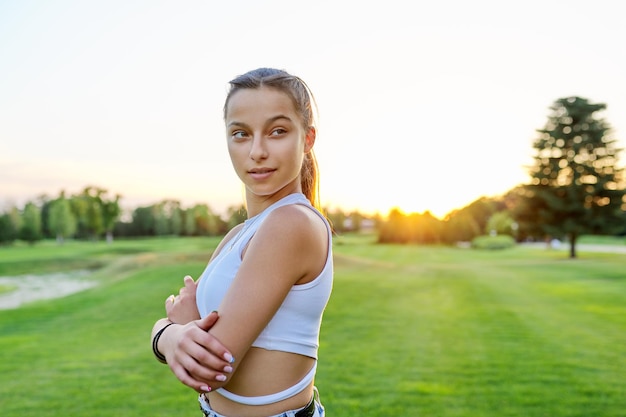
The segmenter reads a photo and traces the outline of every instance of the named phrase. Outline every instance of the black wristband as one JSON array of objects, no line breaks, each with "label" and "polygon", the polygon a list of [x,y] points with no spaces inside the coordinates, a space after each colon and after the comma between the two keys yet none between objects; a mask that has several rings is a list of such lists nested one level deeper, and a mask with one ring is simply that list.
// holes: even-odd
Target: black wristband
[{"label": "black wristband", "polygon": [[166,325],[157,332],[152,341],[152,349],[155,356],[161,363],[166,364],[167,362],[165,357],[158,349],[158,342],[162,334],[168,327],[176,323],[174,323],[173,322]]}]

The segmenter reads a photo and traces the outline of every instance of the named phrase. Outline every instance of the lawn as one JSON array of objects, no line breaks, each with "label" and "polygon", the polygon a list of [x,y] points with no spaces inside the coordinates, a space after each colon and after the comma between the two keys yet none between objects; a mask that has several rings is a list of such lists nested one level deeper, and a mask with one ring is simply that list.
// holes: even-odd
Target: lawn
[{"label": "lawn", "polygon": [[[335,288],[323,322],[317,383],[329,417],[368,416],[525,416],[626,416],[626,255],[581,252],[577,260],[566,259],[562,252],[520,247],[501,251],[482,251],[442,247],[376,245],[367,237],[342,236],[335,239]],[[98,287],[60,299],[35,303],[18,309],[0,311],[0,401],[3,416],[198,416],[194,393],[178,383],[168,369],[152,357],[148,338],[153,321],[162,315],[163,298],[177,290],[185,274],[198,276],[217,241],[213,239],[155,239],[106,243],[71,243],[61,248],[53,244],[32,247],[0,248],[0,273],[6,275],[88,267],[95,268],[92,277],[101,283]]]}]

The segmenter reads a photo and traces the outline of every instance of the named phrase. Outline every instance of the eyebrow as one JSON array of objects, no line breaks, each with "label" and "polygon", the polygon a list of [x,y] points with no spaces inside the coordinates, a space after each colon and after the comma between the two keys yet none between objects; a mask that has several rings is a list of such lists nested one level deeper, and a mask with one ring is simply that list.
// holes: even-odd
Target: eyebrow
[{"label": "eyebrow", "polygon": [[[280,114],[275,116],[268,119],[265,124],[270,124],[278,120],[279,120],[283,119],[288,121],[293,124],[293,120],[289,117],[285,115]],[[248,128],[249,127],[246,123],[235,121],[229,122],[228,127],[237,126]]]}]

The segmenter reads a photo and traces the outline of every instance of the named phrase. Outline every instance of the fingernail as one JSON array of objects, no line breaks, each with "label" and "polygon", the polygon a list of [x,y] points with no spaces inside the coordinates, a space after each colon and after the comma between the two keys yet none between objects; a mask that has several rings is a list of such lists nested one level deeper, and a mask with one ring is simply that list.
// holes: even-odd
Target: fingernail
[{"label": "fingernail", "polygon": [[224,355],[224,359],[231,364],[235,362],[235,358],[228,352],[227,351]]},{"label": "fingernail", "polygon": [[233,370],[234,369],[230,366],[225,366],[224,368],[224,372],[231,373]]},{"label": "fingernail", "polygon": [[225,379],[227,379],[225,375],[217,375],[215,379],[217,379],[215,380],[222,382],[227,380]]},{"label": "fingernail", "polygon": [[205,386],[201,386],[200,389],[205,392],[211,392],[211,390],[212,390],[210,386],[203,385]]}]

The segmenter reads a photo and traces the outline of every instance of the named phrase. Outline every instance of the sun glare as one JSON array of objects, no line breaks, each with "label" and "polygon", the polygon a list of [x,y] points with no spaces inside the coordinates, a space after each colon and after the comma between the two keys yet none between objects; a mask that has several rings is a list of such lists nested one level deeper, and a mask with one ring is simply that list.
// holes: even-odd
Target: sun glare
[{"label": "sun glare", "polygon": [[329,202],[326,206],[333,210],[339,210],[347,213],[357,211],[366,215],[378,215],[386,217],[391,210],[397,209],[406,214],[430,212],[435,217],[442,219],[451,211],[469,204],[471,201],[460,203],[453,201],[439,201],[435,200],[418,202],[407,201],[401,199],[391,200],[375,200],[368,202],[355,203],[344,205],[336,205]]}]

